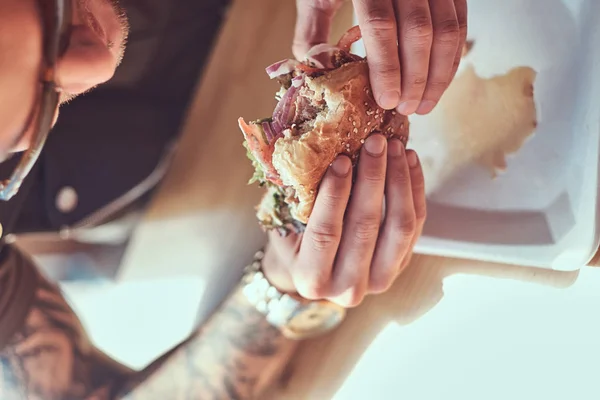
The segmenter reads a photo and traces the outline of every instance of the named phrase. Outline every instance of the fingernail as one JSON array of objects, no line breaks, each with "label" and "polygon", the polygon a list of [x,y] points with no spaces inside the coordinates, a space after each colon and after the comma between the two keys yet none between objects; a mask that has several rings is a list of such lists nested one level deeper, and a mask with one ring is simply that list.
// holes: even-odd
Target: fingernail
[{"label": "fingernail", "polygon": [[396,138],[393,138],[389,140],[388,145],[388,154],[392,156],[399,156],[403,154],[404,150],[404,145],[400,140]]},{"label": "fingernail", "polygon": [[386,142],[385,138],[381,135],[371,135],[366,141],[364,146],[366,151],[372,156],[380,156],[384,152],[385,148]]},{"label": "fingernail", "polygon": [[420,102],[418,101],[407,101],[402,103],[398,106],[397,111],[402,114],[407,116],[412,114],[416,111],[419,106]]},{"label": "fingernail", "polygon": [[351,167],[351,163],[349,158],[345,156],[341,156],[334,160],[334,161],[331,166],[335,174],[341,177],[345,177],[350,171]]},{"label": "fingernail", "polygon": [[417,167],[418,163],[418,157],[416,153],[417,152],[411,151],[407,153],[407,158],[408,164],[410,168],[414,168]]},{"label": "fingernail", "polygon": [[416,111],[416,113],[422,115],[430,113],[433,110],[437,103],[433,101],[427,100],[421,102]]},{"label": "fingernail", "polygon": [[400,101],[400,94],[398,91],[388,90],[390,91],[386,91],[380,96],[379,101],[381,107],[385,109],[393,109],[397,106]]}]

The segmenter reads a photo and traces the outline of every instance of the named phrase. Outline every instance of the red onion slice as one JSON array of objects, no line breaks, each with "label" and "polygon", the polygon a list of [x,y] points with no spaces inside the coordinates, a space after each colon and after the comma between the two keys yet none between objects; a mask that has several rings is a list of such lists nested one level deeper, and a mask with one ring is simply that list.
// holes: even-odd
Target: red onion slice
[{"label": "red onion slice", "polygon": [[272,128],[271,124],[269,121],[265,121],[261,123],[261,126],[264,132],[268,142],[268,144],[271,144],[276,137],[276,135]]},{"label": "red onion slice", "polygon": [[273,79],[286,74],[293,72],[296,66],[299,62],[295,60],[289,59],[285,59],[287,60],[282,60],[271,65],[266,68],[266,71],[270,78]]},{"label": "red onion slice", "polygon": [[284,129],[283,125],[277,119],[273,119],[271,123],[271,126],[273,130],[275,136],[277,136],[277,137],[281,135]]},{"label": "red onion slice", "polygon": [[340,51],[340,49],[336,47],[329,44],[324,43],[313,46],[307,53],[305,57],[309,64],[321,69],[332,68],[334,67],[332,61],[333,58],[336,52]]},{"label": "red onion slice", "polygon": [[292,85],[286,92],[275,108],[273,116],[273,121],[277,121],[282,128],[282,130],[290,126],[295,112],[296,111],[292,109],[299,92],[299,88]]},{"label": "red onion slice", "polygon": [[302,75],[301,75],[294,77],[292,80],[292,86],[296,88],[297,88],[301,87],[304,82],[304,76]]}]

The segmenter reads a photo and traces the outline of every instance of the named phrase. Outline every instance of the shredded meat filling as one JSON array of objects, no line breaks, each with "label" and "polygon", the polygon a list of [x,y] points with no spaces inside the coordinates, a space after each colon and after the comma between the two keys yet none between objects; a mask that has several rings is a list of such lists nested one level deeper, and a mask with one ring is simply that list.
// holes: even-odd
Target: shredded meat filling
[{"label": "shredded meat filling", "polygon": [[313,128],[314,122],[318,114],[326,110],[327,106],[326,102],[322,99],[315,98],[315,93],[307,87],[305,85],[301,90],[299,95],[296,100],[295,105],[295,111],[292,125],[295,135],[303,134],[309,131]]}]

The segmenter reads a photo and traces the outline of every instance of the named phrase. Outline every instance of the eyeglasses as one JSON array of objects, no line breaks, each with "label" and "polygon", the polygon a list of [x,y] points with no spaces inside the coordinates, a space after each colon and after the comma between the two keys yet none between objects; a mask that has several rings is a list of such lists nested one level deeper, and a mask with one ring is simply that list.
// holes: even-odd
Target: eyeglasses
[{"label": "eyeglasses", "polygon": [[0,183],[0,200],[7,201],[16,195],[24,180],[35,164],[42,150],[52,126],[54,115],[60,99],[60,93],[55,82],[55,67],[58,60],[67,51],[70,34],[70,28],[72,23],[71,0],[38,0],[37,2],[42,19],[43,29],[43,63],[41,71],[41,88],[36,105],[30,114],[22,134],[28,131],[34,122],[36,129],[31,146],[25,153],[9,179]]}]

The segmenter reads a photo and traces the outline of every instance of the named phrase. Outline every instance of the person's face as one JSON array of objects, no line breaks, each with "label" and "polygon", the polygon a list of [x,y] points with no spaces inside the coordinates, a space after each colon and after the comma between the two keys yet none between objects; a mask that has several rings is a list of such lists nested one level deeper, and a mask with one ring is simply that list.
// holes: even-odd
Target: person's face
[{"label": "person's face", "polygon": [[[22,134],[32,110],[36,110],[43,62],[43,34],[42,19],[37,2],[53,1],[51,0],[0,0],[0,156],[12,152],[24,150],[28,147],[35,132],[32,125]],[[56,65],[56,84],[61,90],[61,103],[110,79],[122,58],[128,30],[126,19],[117,4],[117,0],[70,0],[73,4],[72,31],[68,48]]]}]

